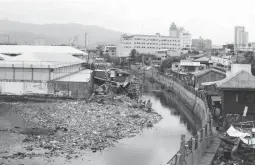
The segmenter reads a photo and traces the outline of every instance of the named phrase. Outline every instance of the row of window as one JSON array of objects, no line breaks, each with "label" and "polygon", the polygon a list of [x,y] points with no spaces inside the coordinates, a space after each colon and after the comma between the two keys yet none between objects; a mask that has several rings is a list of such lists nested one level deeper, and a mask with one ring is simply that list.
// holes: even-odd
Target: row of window
[{"label": "row of window", "polygon": [[165,43],[160,44],[163,45],[171,45],[180,46],[180,44],[173,44]]},{"label": "row of window", "polygon": [[153,39],[141,38],[134,38],[134,40],[138,40],[149,41],[158,41],[158,39]]},{"label": "row of window", "polygon": [[160,41],[173,42],[180,42],[180,40],[171,40],[163,39]]},{"label": "row of window", "polygon": [[255,94],[252,92],[242,92],[244,93],[240,93],[236,94],[236,102],[245,103],[255,103]]},{"label": "row of window", "polygon": [[[161,39],[153,39],[141,38],[143,39],[139,38],[134,38],[134,40],[150,41],[157,41],[161,42],[159,41],[164,42],[164,41],[167,42],[180,42],[180,40],[175,40]],[[122,39],[126,41],[133,40],[131,38],[124,38]]]},{"label": "row of window", "polygon": [[[138,46],[134,46],[135,50],[137,48],[142,48],[147,49],[145,48],[150,49],[178,49],[180,48],[174,47],[160,47],[162,48],[156,47],[152,47]],[[130,46],[124,46],[124,48],[133,48]]]}]

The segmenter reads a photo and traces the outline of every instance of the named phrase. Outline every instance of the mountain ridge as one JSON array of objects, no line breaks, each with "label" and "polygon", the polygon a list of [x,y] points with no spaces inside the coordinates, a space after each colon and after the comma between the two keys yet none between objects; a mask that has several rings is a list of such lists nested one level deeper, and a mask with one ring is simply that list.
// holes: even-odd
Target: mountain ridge
[{"label": "mountain ridge", "polygon": [[0,43],[8,43],[8,37],[3,35],[9,35],[9,43],[28,44],[33,44],[34,40],[33,38],[45,38],[40,40],[44,42],[45,41],[47,45],[55,44],[56,45],[64,44],[68,45],[77,35],[77,45],[84,46],[85,44],[85,34],[87,31],[88,37],[88,45],[90,48],[94,47],[98,44],[118,44],[120,40],[120,36],[124,33],[122,32],[113,30],[102,27],[95,25],[85,25],[78,23],[61,23],[41,24],[27,23],[5,20],[0,20]]}]

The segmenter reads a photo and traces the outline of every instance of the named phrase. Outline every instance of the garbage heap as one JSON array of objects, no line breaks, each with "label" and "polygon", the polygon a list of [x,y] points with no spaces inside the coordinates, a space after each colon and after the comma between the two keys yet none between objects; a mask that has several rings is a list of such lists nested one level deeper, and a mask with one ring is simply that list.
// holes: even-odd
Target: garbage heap
[{"label": "garbage heap", "polygon": [[221,144],[214,161],[214,164],[229,165],[235,164],[238,165],[240,164],[245,165],[254,164],[255,162],[255,131],[253,121],[249,121],[251,122],[246,122],[232,123],[232,124],[226,132],[219,135],[219,137],[221,140]]},{"label": "garbage heap", "polygon": [[31,103],[27,104],[22,102],[16,103],[7,103],[12,105],[12,112],[18,114],[28,123],[29,127],[16,133],[20,133],[28,136],[22,141],[30,151],[36,148],[41,148],[46,149],[53,155],[58,155],[68,153],[75,153],[81,150],[91,150],[95,152],[114,145],[118,140],[125,137],[134,136],[144,128],[149,127],[161,120],[161,116],[153,111],[150,113],[139,107],[129,106],[135,103],[129,98],[125,96],[111,97],[99,97],[95,96],[90,102],[82,101],[60,101],[53,103]]}]

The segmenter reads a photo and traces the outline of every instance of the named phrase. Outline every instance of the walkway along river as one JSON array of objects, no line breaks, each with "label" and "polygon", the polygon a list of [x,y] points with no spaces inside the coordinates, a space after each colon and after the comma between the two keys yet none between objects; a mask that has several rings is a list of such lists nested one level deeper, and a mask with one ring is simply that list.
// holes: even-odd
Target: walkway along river
[{"label": "walkway along river", "polygon": [[[138,135],[120,140],[114,147],[108,148],[100,152],[93,153],[91,152],[85,152],[83,156],[77,159],[71,159],[69,162],[65,159],[60,157],[56,158],[51,158],[50,161],[42,158],[25,159],[21,160],[16,160],[14,164],[19,163],[28,165],[45,164],[45,163],[49,164],[58,165],[62,164],[89,165],[157,165],[165,165],[174,154],[179,150],[180,146],[180,142],[181,134],[185,134],[188,140],[191,136],[192,132],[196,132],[194,130],[180,112],[176,109],[168,105],[172,105],[172,102],[166,102],[167,96],[172,97],[171,94],[165,94],[163,95],[159,85],[155,83],[151,84],[147,85],[147,89],[155,92],[145,93],[142,97],[142,99],[145,100],[151,99],[154,108],[158,113],[162,115],[163,119],[159,123],[155,124],[152,128],[145,129]],[[187,129],[187,124],[189,126]]]}]

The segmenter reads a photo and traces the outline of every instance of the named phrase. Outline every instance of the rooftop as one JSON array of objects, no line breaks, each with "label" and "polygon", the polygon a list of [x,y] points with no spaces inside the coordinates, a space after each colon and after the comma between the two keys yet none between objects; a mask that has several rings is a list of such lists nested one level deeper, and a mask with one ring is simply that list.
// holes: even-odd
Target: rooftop
[{"label": "rooftop", "polygon": [[211,60],[207,57],[201,57],[192,61],[201,62],[209,62]]},{"label": "rooftop", "polygon": [[1,54],[0,55],[0,60],[12,60],[14,58],[12,57],[7,55]]},{"label": "rooftop", "polygon": [[72,47],[68,46],[47,46],[29,45],[0,45],[0,53],[5,54],[19,54],[31,52],[34,53],[62,53],[76,55],[86,55],[88,54],[84,52]]},{"label": "rooftop", "polygon": [[243,70],[242,70],[238,72],[237,73],[230,76],[224,79],[218,83],[217,82],[217,87],[221,89],[253,89],[254,91],[255,87],[255,76],[254,76],[247,72]]},{"label": "rooftop", "polygon": [[220,71],[215,69],[205,69],[207,70],[203,70],[192,73],[197,77],[199,77],[204,75],[210,72],[214,72],[222,75],[226,75],[225,72]]},{"label": "rooftop", "polygon": [[[133,35],[129,35],[123,36],[121,37],[126,38],[139,37],[157,37],[157,35],[148,35],[140,34],[137,34]],[[175,37],[160,35],[159,36],[159,37],[168,38],[178,39],[179,41],[179,38]]]},{"label": "rooftop", "polygon": [[200,66],[200,62],[196,62],[185,60],[181,60],[180,62],[180,66]]},{"label": "rooftop", "polygon": [[10,67],[33,68],[56,68],[70,65],[79,64],[83,63],[83,61],[76,57],[73,57],[73,56],[69,54],[59,53],[24,53],[24,54],[13,57],[7,60],[0,61],[0,67]]}]

